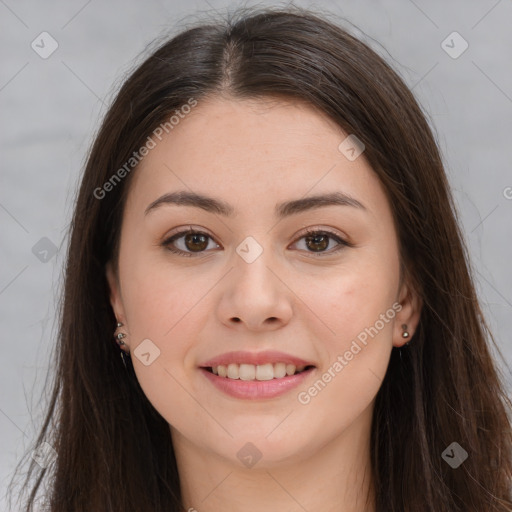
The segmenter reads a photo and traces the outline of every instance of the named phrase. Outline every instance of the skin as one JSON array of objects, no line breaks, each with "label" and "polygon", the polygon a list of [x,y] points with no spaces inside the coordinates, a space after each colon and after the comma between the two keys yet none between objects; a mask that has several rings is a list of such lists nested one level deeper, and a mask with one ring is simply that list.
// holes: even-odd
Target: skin
[{"label": "skin", "polygon": [[[379,180],[363,155],[350,162],[337,148],[347,135],[334,122],[308,105],[281,99],[237,100],[225,97],[201,101],[143,160],[133,176],[122,223],[118,275],[107,265],[112,307],[126,334],[126,350],[130,350],[136,376],[149,400],[169,424],[179,470],[184,506],[201,512],[232,511],[374,511],[369,444],[374,401],[386,371],[392,348],[404,345],[402,323],[413,336],[422,303],[408,283],[401,281],[398,241],[389,203]],[[304,384],[277,398],[249,401],[224,395],[205,378],[198,366],[212,357],[234,350],[279,350],[312,362],[317,367]],[[297,394],[313,385],[351,345],[354,339],[398,302],[402,309],[382,328],[308,404],[298,403]],[[237,211],[231,219],[190,206],[162,205],[145,215],[145,208],[162,195],[177,190],[195,191],[226,201]],[[276,203],[339,190],[359,200],[367,209],[336,205],[310,210],[279,220],[273,215]],[[193,252],[201,243],[177,239],[173,246],[193,254],[189,257],[171,253],[163,244],[167,237],[189,226],[208,234],[202,252]],[[323,251],[304,238],[304,228],[327,229],[354,245],[334,252],[339,245],[332,237]],[[263,253],[251,264],[240,257],[235,249],[249,235],[261,245]],[[249,441],[261,452],[261,459],[251,468],[245,467],[236,454]],[[145,338],[161,353],[148,367],[133,352]],[[367,493],[371,506],[364,506]]]}]

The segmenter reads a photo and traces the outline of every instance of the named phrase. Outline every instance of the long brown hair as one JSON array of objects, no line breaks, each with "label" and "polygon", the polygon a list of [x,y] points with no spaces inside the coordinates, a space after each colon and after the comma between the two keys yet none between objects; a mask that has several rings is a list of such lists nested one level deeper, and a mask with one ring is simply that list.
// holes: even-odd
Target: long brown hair
[{"label": "long brown hair", "polygon": [[[43,470],[32,459],[23,489],[27,488],[34,469],[39,475],[23,510],[30,511],[44,477],[50,482],[45,490],[51,512],[181,511],[179,478],[168,424],[152,406],[139,386],[130,361],[126,372],[112,336],[116,325],[105,275],[105,263],[116,260],[123,209],[134,166],[104,194],[98,192],[144,143],[157,126],[192,98],[197,101],[220,94],[234,98],[277,96],[312,104],[332,118],[346,133],[355,134],[365,145],[365,155],[387,192],[399,239],[401,261],[423,302],[420,322],[409,347],[400,354],[393,350],[386,375],[376,398],[371,437],[372,468],[378,512],[512,512],[512,454],[511,403],[490,350],[491,341],[501,355],[486,324],[476,296],[470,262],[436,141],[417,101],[397,73],[367,45],[321,15],[295,7],[240,10],[224,19],[194,26],[165,41],[128,77],[110,106],[88,156],[71,225],[57,348],[57,364],[47,415],[35,446],[47,441],[56,451],[56,461]],[[469,456],[457,469],[450,467],[442,453],[456,441]]]}]

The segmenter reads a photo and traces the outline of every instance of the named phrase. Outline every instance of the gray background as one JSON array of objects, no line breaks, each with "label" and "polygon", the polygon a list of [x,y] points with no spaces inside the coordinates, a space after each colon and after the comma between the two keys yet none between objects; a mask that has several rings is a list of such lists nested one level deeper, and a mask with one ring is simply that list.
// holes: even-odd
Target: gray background
[{"label": "gray background", "polygon": [[[65,235],[71,214],[75,190],[89,145],[109,102],[126,73],[139,61],[146,45],[169,29],[174,33],[196,20],[195,14],[236,7],[235,1],[118,1],[104,2],[80,0],[39,2],[0,0],[1,61],[0,80],[1,143],[0,222],[1,231],[0,300],[1,355],[0,366],[0,487],[2,495],[16,462],[30,446],[42,418],[45,376],[50,365],[65,249]],[[512,2],[508,0],[441,1],[401,0],[369,1],[298,2],[294,5],[328,10],[348,20],[345,26],[373,47],[402,75],[429,116],[440,145],[457,204],[483,309],[508,364],[512,363],[512,269],[512,222],[512,143],[512,72],[510,56],[512,52]],[[41,58],[30,45],[45,30],[58,42],[58,49],[47,59]],[[448,54],[441,43],[455,30],[470,44],[467,50],[455,59]],[[446,40],[454,53],[462,48],[460,39]],[[512,390],[512,380],[505,367],[507,384]]]}]

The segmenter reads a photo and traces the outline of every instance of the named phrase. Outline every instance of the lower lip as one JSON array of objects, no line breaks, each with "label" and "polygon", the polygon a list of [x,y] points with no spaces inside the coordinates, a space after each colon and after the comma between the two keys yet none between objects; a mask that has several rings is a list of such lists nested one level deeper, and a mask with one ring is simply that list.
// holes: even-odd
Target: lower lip
[{"label": "lower lip", "polygon": [[263,399],[276,397],[282,395],[301,384],[315,369],[314,367],[300,373],[281,378],[263,381],[246,381],[238,379],[231,379],[227,377],[221,377],[203,368],[199,368],[209,381],[221,391],[232,397],[246,399]]}]

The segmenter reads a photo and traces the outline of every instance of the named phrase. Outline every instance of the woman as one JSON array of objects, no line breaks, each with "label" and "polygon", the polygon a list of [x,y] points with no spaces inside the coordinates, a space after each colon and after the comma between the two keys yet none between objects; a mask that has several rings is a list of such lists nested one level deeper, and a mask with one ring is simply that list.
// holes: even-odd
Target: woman
[{"label": "woman", "polygon": [[420,107],[401,79],[375,52],[340,28],[307,10],[295,9],[243,13],[224,23],[197,26],[163,43],[125,82],[106,115],[86,163],[71,230],[58,352],[58,369],[48,416],[36,444],[38,465],[53,472],[46,496],[51,511],[218,511],[305,510],[393,512],[512,511],[512,437],[509,401],[488,347],[492,340],[476,297],[468,259],[438,148]]}]

